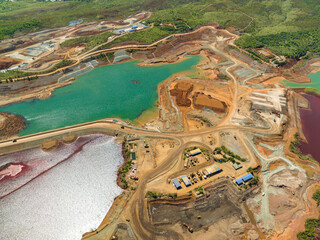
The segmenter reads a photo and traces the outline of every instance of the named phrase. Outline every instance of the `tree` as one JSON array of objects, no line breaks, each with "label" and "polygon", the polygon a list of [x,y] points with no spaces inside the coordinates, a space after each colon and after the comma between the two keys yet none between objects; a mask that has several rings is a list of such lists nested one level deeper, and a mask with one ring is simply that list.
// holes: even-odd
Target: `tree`
[{"label": "tree", "polygon": [[312,198],[317,202],[317,206],[319,206],[320,202],[320,190],[319,190],[314,193]]}]

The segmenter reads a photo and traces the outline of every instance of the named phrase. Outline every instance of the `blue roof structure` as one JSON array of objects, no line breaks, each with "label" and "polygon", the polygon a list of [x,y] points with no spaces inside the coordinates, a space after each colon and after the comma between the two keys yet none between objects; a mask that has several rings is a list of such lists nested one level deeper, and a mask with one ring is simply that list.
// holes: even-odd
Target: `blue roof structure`
[{"label": "blue roof structure", "polygon": [[246,182],[252,179],[253,177],[252,173],[249,173],[244,176],[242,178],[243,181]]},{"label": "blue roof structure", "polygon": [[137,27],[139,26],[135,25],[131,27],[132,29],[139,28]]},{"label": "blue roof structure", "polygon": [[177,179],[173,179],[172,181],[174,185],[176,188],[177,189],[181,189],[181,185],[179,181]]},{"label": "blue roof structure", "polygon": [[241,178],[237,178],[239,179],[236,179],[236,183],[239,185],[241,185],[243,182]]},{"label": "blue roof structure", "polygon": [[186,186],[186,187],[191,186],[191,182],[189,180],[186,175],[184,175],[181,177],[183,181]]}]

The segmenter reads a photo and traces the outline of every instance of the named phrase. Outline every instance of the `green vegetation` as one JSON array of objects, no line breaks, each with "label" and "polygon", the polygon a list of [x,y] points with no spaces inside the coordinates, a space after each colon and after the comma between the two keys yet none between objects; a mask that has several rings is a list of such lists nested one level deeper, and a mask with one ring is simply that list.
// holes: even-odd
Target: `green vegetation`
[{"label": "green vegetation", "polygon": [[108,61],[112,62],[114,57],[114,52],[110,52],[108,53],[100,53],[99,55],[93,56],[92,56],[88,59],[84,60],[84,62],[94,60],[98,60],[107,62]]},{"label": "green vegetation", "polygon": [[80,44],[86,44],[86,48],[85,51],[87,51],[93,48],[98,45],[103,43],[107,41],[108,37],[109,37],[114,34],[110,33],[112,32],[106,32],[100,34],[89,36],[80,37],[72,39],[70,39],[62,43],[61,46],[64,47],[74,46]]},{"label": "green vegetation", "polygon": [[[145,22],[152,23],[163,32],[182,32],[189,31],[209,22],[216,21],[224,28],[233,27],[243,32],[251,34],[252,38],[245,47],[251,47],[255,48],[262,44],[273,48],[277,53],[290,56],[297,56],[303,53],[307,48],[311,51],[317,51],[317,30],[310,29],[317,29],[320,23],[320,7],[317,1],[305,0],[278,1],[274,0],[253,0],[247,1],[231,0],[227,2],[223,0],[164,0],[160,1],[150,0],[89,0],[83,1],[71,0],[51,2],[27,0],[10,2],[1,0],[0,13],[0,28],[4,33],[0,35],[4,38],[12,36],[14,32],[27,32],[36,30],[40,28],[52,28],[67,25],[69,21],[82,18],[86,21],[96,21],[108,19],[123,18],[140,11],[151,11],[155,13]],[[248,26],[251,21],[251,17],[255,20]],[[31,15],[35,20],[29,20]]]},{"label": "green vegetation", "polygon": [[229,81],[230,79],[227,75],[220,73],[218,73],[217,76],[219,79]]},{"label": "green vegetation", "polygon": [[312,240],[316,239],[315,236],[315,229],[320,227],[320,218],[316,219],[307,219],[305,223],[305,231],[303,232],[299,232],[297,235],[298,239],[301,240]]},{"label": "green vegetation", "polygon": [[71,60],[69,60],[65,59],[61,61],[57,64],[48,70],[42,73],[47,73],[52,72],[60,68],[62,68],[70,65],[74,62]]},{"label": "green vegetation", "polygon": [[130,169],[131,169],[132,161],[130,158],[131,153],[129,147],[128,147],[126,139],[124,139],[124,141],[122,143],[123,154],[125,161],[125,162],[118,170],[118,175],[120,178],[121,183],[122,181],[123,187],[124,189],[128,188],[128,183],[126,179],[126,176]]},{"label": "green vegetation", "polygon": [[197,187],[199,188],[195,188],[195,191],[199,192],[200,195],[204,195],[204,191],[203,187]]},{"label": "green vegetation", "polygon": [[320,202],[320,190],[317,190],[313,195],[312,199],[313,198],[317,203],[317,206],[319,206]]},{"label": "green vegetation", "polygon": [[20,23],[7,26],[3,27],[0,27],[0,40],[7,38],[12,38],[16,32],[21,32],[23,33],[28,32],[32,32],[38,30],[42,25],[42,23],[40,21],[33,19],[32,20]]},{"label": "green vegetation", "polygon": [[[88,0],[84,1],[74,0],[57,1],[53,2],[49,1],[19,0],[13,2],[0,0],[0,29],[8,29],[10,34],[3,37],[11,37],[13,30],[16,34],[18,31],[31,32],[46,28],[52,28],[66,26],[70,21],[83,18],[87,21],[96,21],[106,19],[117,19],[126,17],[143,9],[142,4],[143,1],[135,0]],[[35,20],[29,20],[31,15]],[[33,24],[31,26],[25,25],[29,23]]]},{"label": "green vegetation", "polygon": [[313,161],[313,159],[311,157],[303,155],[300,150],[299,147],[300,147],[299,134],[297,133],[294,134],[294,139],[296,140],[292,141],[291,140],[290,147],[290,151],[299,156],[300,159],[305,160],[309,160]]},{"label": "green vegetation", "polygon": [[320,97],[320,90],[310,87],[306,87],[308,88],[305,88],[305,92],[311,94],[313,94]]},{"label": "green vegetation", "polygon": [[210,121],[205,118],[201,116],[197,116],[197,118],[198,118],[205,123],[209,125],[211,125]]},{"label": "green vegetation", "polygon": [[218,159],[214,157],[214,160],[218,162],[226,162],[231,161],[233,163],[239,163],[234,159],[240,160],[238,161],[244,162],[248,160],[244,158],[242,158],[238,155],[235,154],[224,146],[223,144],[221,147],[217,147],[213,152],[215,154],[221,154],[223,157],[223,159]]},{"label": "green vegetation", "polygon": [[154,27],[141,31],[139,31],[124,35],[118,38],[111,42],[101,46],[98,49],[100,50],[105,49],[112,45],[121,43],[129,41],[132,41],[146,44],[150,44],[162,38],[171,34],[171,32],[166,30],[161,29],[161,27]]},{"label": "green vegetation", "polygon": [[[232,49],[233,49],[250,57],[260,63],[262,63],[262,61],[267,62],[271,61],[269,59],[262,56],[258,53],[252,49],[246,49],[245,51],[239,48],[233,46],[229,46],[231,50]],[[242,39],[241,37],[240,39]]]},{"label": "green vegetation", "polygon": [[160,193],[152,192],[153,191],[149,191],[146,193],[146,197],[150,199],[159,199],[165,197],[171,198],[173,199],[177,198],[177,193],[164,194]]},{"label": "green vegetation", "polygon": [[253,174],[254,176],[254,172],[257,172],[258,168],[259,167],[252,169],[254,168],[250,167],[247,169],[247,172]]},{"label": "green vegetation", "polygon": [[239,186],[235,184],[237,183],[233,183],[238,187],[239,190],[244,189],[248,189],[248,187],[252,187],[253,186],[258,185],[259,181],[259,180],[258,176],[253,175],[255,176],[249,181],[250,182],[244,183],[241,185]]},{"label": "green vegetation", "polygon": [[[297,235],[297,238],[300,240],[310,240],[319,239],[316,237],[315,230],[320,227],[320,217],[317,219],[307,219],[305,223],[305,231],[301,232],[300,231]],[[312,198],[316,201],[319,207],[320,199],[320,192],[319,190],[314,193]]]},{"label": "green vegetation", "polygon": [[258,183],[258,176],[254,176],[253,179],[252,179],[248,182],[248,186],[250,186],[250,187],[254,185],[257,185]]},{"label": "green vegetation", "polygon": [[177,198],[177,193],[173,193],[171,194],[167,194],[168,197],[173,199]]},{"label": "green vegetation", "polygon": [[2,72],[0,74],[0,80],[4,80],[4,81],[0,81],[1,82],[13,82],[12,78],[13,79],[23,77],[27,77],[31,75],[34,75],[34,73],[22,72],[23,71],[11,70],[10,71]]},{"label": "green vegetation", "polygon": [[313,52],[317,53],[320,52],[320,29],[312,29],[310,30],[306,30],[294,32],[283,32],[275,34],[271,34],[262,36],[248,36],[246,35],[235,41],[239,47],[244,48],[256,48],[265,46],[265,47],[269,48],[279,55],[283,55],[287,57],[296,58],[302,57],[308,53],[306,52]]}]

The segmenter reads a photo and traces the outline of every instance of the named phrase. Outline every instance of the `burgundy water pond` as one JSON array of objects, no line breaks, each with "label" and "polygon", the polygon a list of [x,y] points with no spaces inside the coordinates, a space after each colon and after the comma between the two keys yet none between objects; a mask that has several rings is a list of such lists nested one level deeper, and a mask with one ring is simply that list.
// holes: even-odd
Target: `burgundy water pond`
[{"label": "burgundy water pond", "polygon": [[305,136],[307,139],[308,143],[306,143],[302,142],[300,148],[302,153],[306,155],[311,154],[313,158],[319,162],[320,162],[320,97],[308,94],[303,95],[310,103],[310,108],[308,109],[300,109],[300,115],[302,124],[303,132]]}]

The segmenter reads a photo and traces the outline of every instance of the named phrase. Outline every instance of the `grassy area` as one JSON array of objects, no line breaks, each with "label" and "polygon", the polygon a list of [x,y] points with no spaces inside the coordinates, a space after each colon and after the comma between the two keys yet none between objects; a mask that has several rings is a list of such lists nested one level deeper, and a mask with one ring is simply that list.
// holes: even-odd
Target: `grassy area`
[{"label": "grassy area", "polygon": [[[34,75],[34,73],[31,73],[14,70],[10,70],[12,71],[1,72],[0,75],[0,80],[4,80],[4,82],[10,82],[14,81],[12,79],[24,77],[28,77],[29,76]],[[3,82],[1,81],[0,81],[1,84]]]},{"label": "grassy area", "polygon": [[[33,31],[42,28],[50,28],[68,25],[69,21],[82,18],[86,21],[96,21],[108,19],[123,18],[139,11],[154,11],[153,15],[147,22],[152,22],[156,25],[164,24],[162,31],[188,31],[212,21],[216,21],[223,27],[234,27],[249,34],[263,44],[270,47],[280,54],[296,57],[302,54],[307,50],[319,51],[317,41],[317,30],[314,32],[309,29],[317,29],[320,23],[320,6],[317,1],[309,0],[292,0],[288,1],[268,0],[253,0],[247,1],[231,0],[227,1],[223,0],[164,0],[160,1],[156,0],[88,0],[84,1],[76,0],[71,0],[51,2],[27,0],[17,0],[12,2],[0,0],[0,29],[10,28],[9,34],[2,34],[2,38],[12,36],[12,32],[24,32]],[[35,21],[35,26],[20,27],[31,22]],[[254,20],[250,26],[246,28],[251,20],[251,16]],[[31,15],[35,20],[30,19]]]},{"label": "grassy area", "polygon": [[99,34],[90,36],[88,36],[80,37],[72,39],[70,39],[66,41],[61,44],[62,47],[67,47],[74,46],[78,44],[86,44],[86,48],[85,50],[87,51],[93,48],[98,45],[103,43],[107,41],[108,37],[109,37],[114,34],[110,33],[112,32],[107,32]]},{"label": "grassy area", "polygon": [[305,92],[307,93],[316,95],[320,97],[320,90],[310,87],[306,87],[308,88],[305,88]]},{"label": "grassy area", "polygon": [[312,198],[317,202],[317,206],[319,206],[320,202],[320,190],[319,190],[314,193]]},{"label": "grassy area", "polygon": [[221,154],[223,157],[223,159],[218,159],[214,157],[214,160],[218,162],[226,162],[231,161],[233,163],[239,163],[235,161],[238,160],[244,162],[248,160],[244,158],[243,158],[238,155],[234,153],[228,149],[223,145],[221,147],[217,147],[213,152],[213,154]]},{"label": "grassy area", "polygon": [[126,140],[124,140],[122,144],[123,154],[125,161],[125,162],[118,170],[118,175],[120,178],[120,180],[124,189],[128,188],[128,183],[126,179],[127,174],[131,168],[132,163],[132,159],[130,159],[130,155],[131,153]]},{"label": "grassy area", "polygon": [[307,54],[307,52],[320,52],[320,29],[312,29],[310,30],[306,30],[294,32],[283,32],[279,33],[260,36],[244,36],[236,41],[237,45],[242,48],[250,48],[265,47],[269,48],[279,55],[283,55],[287,57],[298,58],[303,56]]},{"label": "grassy area", "polygon": [[140,31],[139,31],[124,35],[124,36],[118,38],[111,42],[106,44],[99,47],[99,50],[108,48],[112,45],[122,43],[122,42],[133,41],[146,44],[150,44],[162,38],[171,34],[171,32],[167,30],[162,29],[161,27],[155,27]]},{"label": "grassy area", "polygon": [[199,192],[200,195],[204,195],[204,191],[203,187],[200,187],[193,189],[198,192]]},{"label": "grassy area", "polygon": [[109,61],[112,62],[114,58],[114,52],[110,52],[108,53],[101,53],[98,55],[89,57],[89,58],[84,60],[83,62],[85,62],[93,60],[97,60],[107,62]]},{"label": "grassy area", "polygon": [[299,148],[300,147],[299,134],[297,133],[294,134],[294,139],[296,140],[292,141],[291,140],[290,147],[290,151],[297,155],[300,159],[304,160],[308,160],[316,162],[315,161],[315,160],[308,156],[302,154],[302,153]]},{"label": "grassy area", "polygon": [[51,2],[27,0],[17,0],[13,2],[5,1],[1,0],[0,11],[0,29],[8,27],[15,28],[20,25],[30,21],[30,16],[41,23],[38,29],[28,29],[29,32],[43,28],[51,28],[64,26],[68,25],[69,21],[70,21],[82,18],[86,21],[96,21],[106,19],[115,19],[127,17],[129,15],[141,10],[140,6],[142,1],[136,0],[89,0],[85,1],[71,0]]},{"label": "grassy area", "polygon": [[[307,219],[305,223],[305,231],[301,232],[300,231],[297,235],[297,238],[300,240],[311,240],[318,239],[319,236],[316,236],[315,231],[317,229],[320,227],[320,217],[317,219]],[[316,201],[318,206],[319,206],[320,200],[320,192],[319,190],[314,193],[312,198]]]},{"label": "grassy area", "polygon": [[150,191],[149,190],[146,194],[146,197],[150,199],[159,199],[165,197],[167,197],[173,199],[177,198],[177,193],[164,194]]}]

